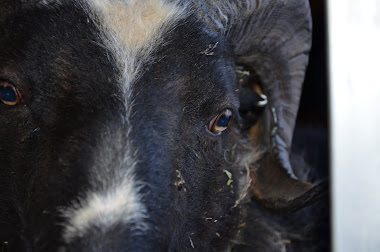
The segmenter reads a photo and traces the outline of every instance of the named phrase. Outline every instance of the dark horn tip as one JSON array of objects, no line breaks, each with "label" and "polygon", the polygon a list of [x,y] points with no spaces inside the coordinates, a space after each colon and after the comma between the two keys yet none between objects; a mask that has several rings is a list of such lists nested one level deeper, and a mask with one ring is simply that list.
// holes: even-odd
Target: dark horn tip
[{"label": "dark horn tip", "polygon": [[289,201],[281,199],[263,199],[259,200],[262,205],[267,209],[272,212],[278,214],[287,214],[294,213],[308,206],[309,206],[318,201],[322,198],[328,195],[329,188],[329,184],[328,180],[325,180],[314,186],[309,190],[300,196]]}]

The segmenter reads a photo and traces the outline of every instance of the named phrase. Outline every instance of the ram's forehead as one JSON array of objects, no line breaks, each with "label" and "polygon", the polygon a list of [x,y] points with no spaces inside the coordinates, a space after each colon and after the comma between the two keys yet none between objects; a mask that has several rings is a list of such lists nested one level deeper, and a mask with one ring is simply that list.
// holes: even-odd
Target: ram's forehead
[{"label": "ram's forehead", "polygon": [[[76,3],[83,3],[91,13],[101,20],[101,28],[109,29],[120,39],[127,45],[137,47],[143,46],[147,43],[152,41],[169,27],[180,18],[186,15],[185,6],[180,0],[175,3],[165,0],[81,0]],[[37,5],[53,6],[62,5],[71,1],[66,0],[36,0]],[[25,5],[31,5],[31,2],[25,1]]]},{"label": "ram's forehead", "polygon": [[169,32],[175,25],[178,21],[186,16],[186,7],[164,0],[85,0],[84,6],[98,25],[104,41],[105,47],[111,51],[118,67],[122,74],[121,83],[128,98],[132,84],[140,72],[143,64],[149,59],[152,52],[161,45],[165,34]]},{"label": "ram's forehead", "polygon": [[140,47],[159,35],[160,29],[169,25],[177,19],[176,17],[181,14],[182,11],[175,4],[168,3],[163,0],[148,0],[144,1],[138,0],[117,0],[112,2],[105,0],[88,0],[88,2],[101,16],[101,18],[105,25],[115,33],[124,44],[131,46],[136,46]]}]

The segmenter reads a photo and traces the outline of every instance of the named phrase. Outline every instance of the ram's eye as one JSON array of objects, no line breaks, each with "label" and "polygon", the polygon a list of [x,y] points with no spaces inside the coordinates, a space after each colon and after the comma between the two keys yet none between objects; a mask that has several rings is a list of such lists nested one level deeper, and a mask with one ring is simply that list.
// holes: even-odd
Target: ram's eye
[{"label": "ram's eye", "polygon": [[0,100],[5,104],[10,106],[17,105],[20,101],[21,99],[21,95],[18,89],[11,84],[7,82],[0,82]]},{"label": "ram's eye", "polygon": [[232,111],[228,109],[227,109],[221,113],[213,118],[208,125],[208,130],[213,133],[215,134],[219,134],[223,131],[226,130],[230,123],[232,118]]}]

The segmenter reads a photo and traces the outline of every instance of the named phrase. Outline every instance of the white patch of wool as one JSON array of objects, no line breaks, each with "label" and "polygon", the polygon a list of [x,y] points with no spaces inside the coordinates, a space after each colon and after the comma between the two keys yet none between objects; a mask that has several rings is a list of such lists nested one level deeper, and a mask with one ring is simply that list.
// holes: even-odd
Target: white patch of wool
[{"label": "white patch of wool", "polygon": [[94,225],[105,231],[116,223],[131,224],[135,229],[145,230],[144,218],[146,218],[146,208],[141,202],[140,188],[132,175],[137,162],[131,152],[132,143],[128,139],[131,129],[130,125],[132,84],[138,77],[142,69],[143,64],[149,61],[152,51],[161,44],[163,35],[169,32],[178,21],[186,16],[185,8],[163,0],[85,0],[84,8],[98,25],[105,46],[112,54],[112,58],[120,72],[119,83],[124,93],[126,110],[125,121],[128,126],[126,149],[124,160],[119,161],[122,165],[110,174],[115,177],[106,181],[114,181],[110,185],[102,184],[100,175],[95,174],[92,183],[101,183],[102,187],[108,189],[101,192],[89,192],[72,207],[64,210],[64,216],[68,219],[64,232],[64,240],[69,243],[73,238],[84,235],[87,229]]},{"label": "white patch of wool", "polygon": [[[69,243],[76,237],[81,237],[85,235],[87,231],[94,227],[104,234],[118,224],[128,226],[129,230],[136,232],[146,231],[147,226],[143,220],[147,217],[145,205],[140,201],[143,196],[140,192],[143,185],[135,179],[133,174],[136,164],[135,160],[131,151],[125,143],[125,134],[120,127],[119,131],[115,131],[110,129],[98,137],[103,140],[103,144],[99,146],[95,161],[88,178],[90,185],[93,189],[86,192],[74,202],[72,206],[62,210],[63,216],[67,219],[64,230],[63,235],[64,240]],[[123,152],[122,156],[118,151]]]},{"label": "white patch of wool", "polygon": [[133,177],[131,177],[130,181],[126,181],[122,184],[111,188],[101,193],[89,192],[85,198],[81,199],[79,204],[70,209],[65,210],[64,214],[69,220],[65,227],[64,237],[65,241],[70,242],[73,238],[83,236],[91,226],[95,226],[101,228],[103,232],[117,224],[133,224],[132,229],[137,230],[145,230],[146,226],[142,220],[146,217],[145,207],[140,202],[140,196],[136,193],[140,189],[135,187],[135,183],[133,183]]}]

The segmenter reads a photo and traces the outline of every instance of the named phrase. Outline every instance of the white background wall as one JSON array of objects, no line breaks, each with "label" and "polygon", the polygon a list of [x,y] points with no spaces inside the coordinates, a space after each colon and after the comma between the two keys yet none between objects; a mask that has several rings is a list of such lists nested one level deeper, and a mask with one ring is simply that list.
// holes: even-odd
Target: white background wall
[{"label": "white background wall", "polygon": [[329,35],[328,33],[329,54],[330,84],[331,160],[333,208],[332,216],[333,230],[333,252],[353,252],[380,251],[380,0],[327,0]]}]

